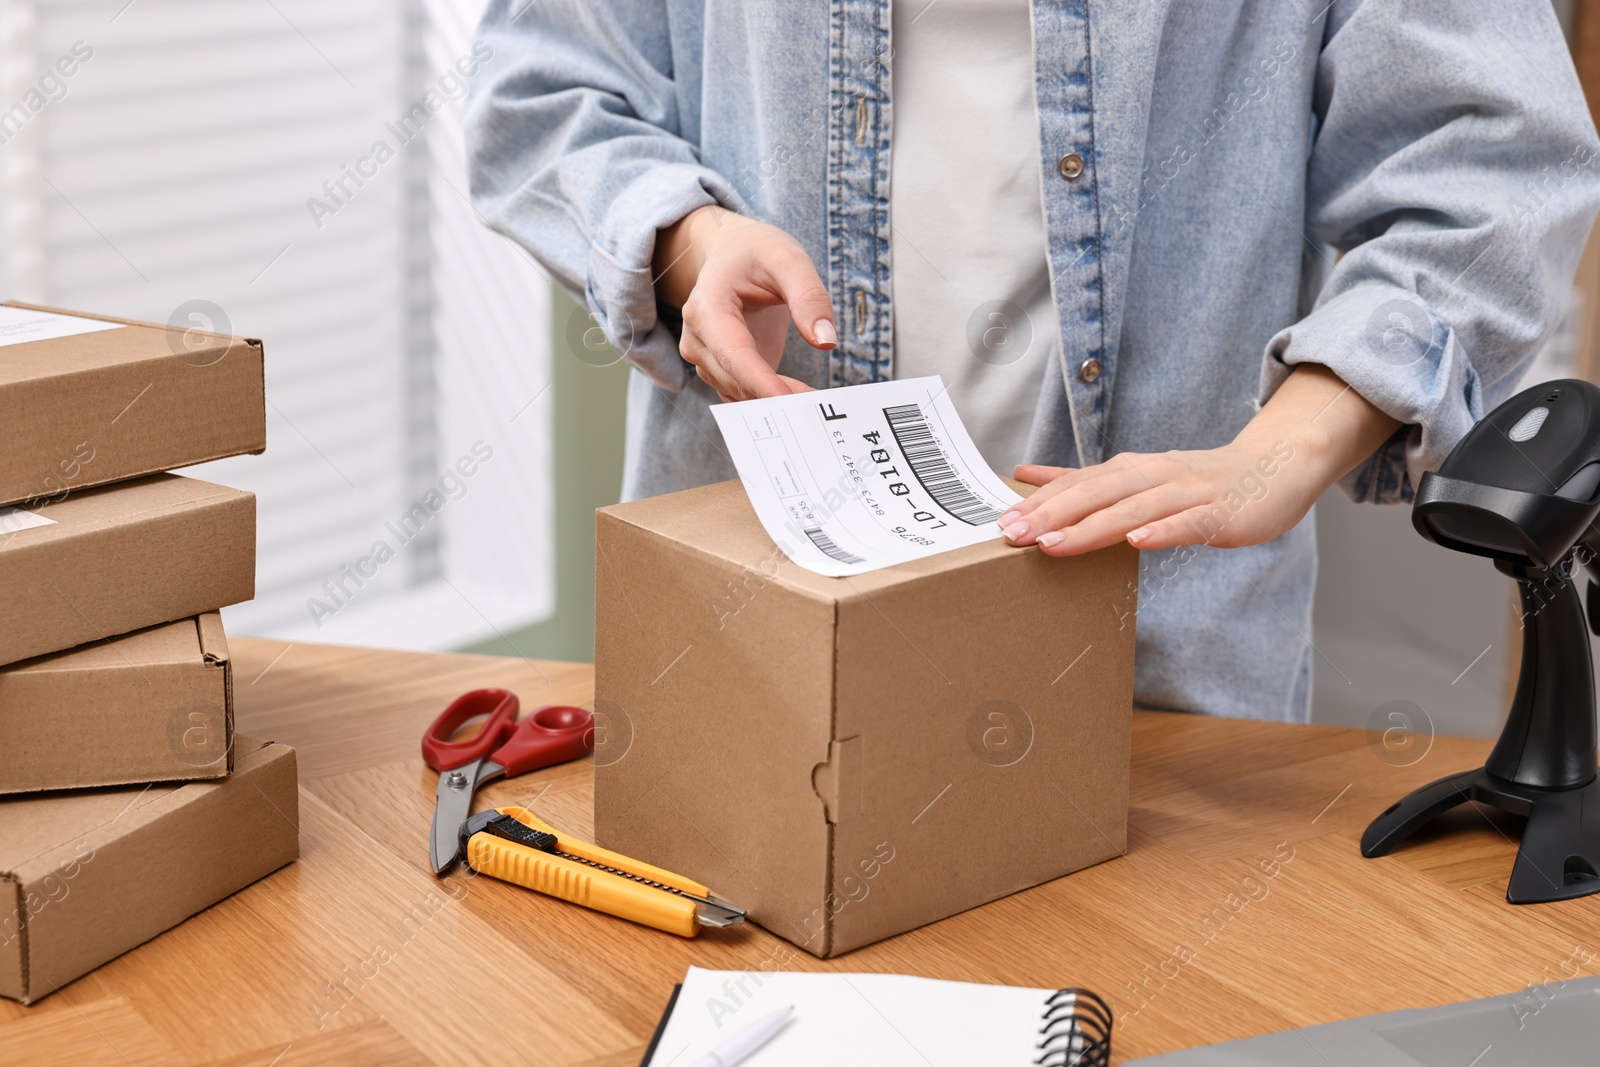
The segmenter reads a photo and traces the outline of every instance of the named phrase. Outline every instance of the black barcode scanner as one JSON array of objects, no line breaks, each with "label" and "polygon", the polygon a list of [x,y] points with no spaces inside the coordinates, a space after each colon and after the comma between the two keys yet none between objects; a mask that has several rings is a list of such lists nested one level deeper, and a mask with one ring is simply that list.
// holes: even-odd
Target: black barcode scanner
[{"label": "black barcode scanner", "polygon": [[1411,793],[1374,820],[1363,835],[1361,849],[1368,858],[1386,854],[1422,825],[1464,801],[1474,800],[1529,818],[1506,894],[1513,904],[1569,899],[1600,891],[1600,782],[1597,778],[1595,688],[1588,633],[1591,626],[1600,634],[1600,586],[1590,579],[1588,624],[1574,584],[1574,568],[1581,564],[1600,576],[1600,530],[1600,388],[1578,380],[1559,380],[1525,390],[1499,406],[1467,433],[1437,470],[1423,475],[1413,505],[1413,522],[1420,534],[1445,547],[1494,559],[1497,568],[1518,581],[1524,646],[1517,687],[1503,732],[1484,767],[1443,778]]},{"label": "black barcode scanner", "polygon": [[1562,380],[1523,391],[1493,411],[1470,430],[1435,473],[1424,474],[1413,508],[1413,523],[1423,535],[1443,546],[1527,567],[1552,567],[1585,536],[1600,507],[1600,388],[1582,381]]}]

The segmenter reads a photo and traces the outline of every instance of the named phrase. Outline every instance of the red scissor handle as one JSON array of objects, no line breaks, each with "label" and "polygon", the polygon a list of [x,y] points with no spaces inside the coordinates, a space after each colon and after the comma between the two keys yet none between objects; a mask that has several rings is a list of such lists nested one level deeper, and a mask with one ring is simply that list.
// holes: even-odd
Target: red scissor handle
[{"label": "red scissor handle", "polygon": [[[435,770],[442,771],[456,768],[487,756],[507,739],[515,728],[519,702],[515,694],[503,689],[489,688],[470,691],[455,700],[441,712],[426,731],[422,740],[422,752],[425,762]],[[472,719],[486,714],[487,718],[477,735],[468,741],[450,741],[451,737]]]},{"label": "red scissor handle", "polygon": [[[520,704],[515,694],[501,688],[473,690],[456,699],[434,720],[422,739],[422,753],[427,765],[442,772],[486,757],[503,766],[508,777],[575,759],[593,750],[594,728],[593,715],[583,708],[559,705],[540,707],[519,723],[516,718]],[[448,740],[470,720],[480,716],[488,716],[478,734],[469,741]]]},{"label": "red scissor handle", "polygon": [[507,777],[580,758],[592,751],[594,735],[593,715],[580,707],[555,705],[541,707],[517,724],[507,740],[490,758],[505,767]]}]

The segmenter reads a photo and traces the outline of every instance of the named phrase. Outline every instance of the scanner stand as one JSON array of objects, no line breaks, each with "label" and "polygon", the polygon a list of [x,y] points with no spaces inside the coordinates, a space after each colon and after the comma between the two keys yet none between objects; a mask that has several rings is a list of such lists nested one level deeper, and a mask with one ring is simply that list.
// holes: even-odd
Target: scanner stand
[{"label": "scanner stand", "polygon": [[1485,766],[1446,777],[1415,790],[1378,816],[1362,835],[1361,852],[1369,858],[1385,855],[1425,824],[1463,802],[1476,801],[1528,819],[1506,894],[1511,904],[1551,902],[1600,892],[1600,780],[1597,776],[1595,687],[1588,635],[1591,626],[1600,631],[1600,587],[1590,580],[1588,621],[1574,583],[1575,554],[1581,554],[1588,565],[1596,564],[1591,548],[1583,544],[1549,568],[1534,568],[1497,560],[1496,567],[1518,581],[1523,625],[1523,647],[1519,678],[1508,720]]}]

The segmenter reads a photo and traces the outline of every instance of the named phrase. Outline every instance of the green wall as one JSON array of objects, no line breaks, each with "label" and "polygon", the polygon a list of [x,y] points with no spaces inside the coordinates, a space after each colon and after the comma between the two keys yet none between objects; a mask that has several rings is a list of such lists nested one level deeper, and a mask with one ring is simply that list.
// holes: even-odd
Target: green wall
[{"label": "green wall", "polygon": [[462,651],[570,661],[592,661],[594,625],[594,510],[618,502],[622,477],[624,412],[628,364],[603,344],[584,310],[557,289],[552,298],[553,443],[554,451],[555,613],[549,620],[467,648]]}]

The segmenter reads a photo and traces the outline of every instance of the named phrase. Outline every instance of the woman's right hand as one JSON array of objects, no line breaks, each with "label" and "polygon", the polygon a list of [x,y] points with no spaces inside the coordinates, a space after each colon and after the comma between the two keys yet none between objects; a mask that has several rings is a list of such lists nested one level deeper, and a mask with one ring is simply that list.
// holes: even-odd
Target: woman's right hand
[{"label": "woman's right hand", "polygon": [[816,349],[833,349],[838,342],[829,296],[808,255],[790,235],[777,228],[715,206],[703,206],[658,233],[653,264],[659,298],[683,309],[682,355],[726,402],[807,391],[812,387],[777,372],[791,319],[801,336]]}]

